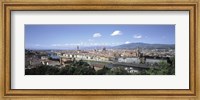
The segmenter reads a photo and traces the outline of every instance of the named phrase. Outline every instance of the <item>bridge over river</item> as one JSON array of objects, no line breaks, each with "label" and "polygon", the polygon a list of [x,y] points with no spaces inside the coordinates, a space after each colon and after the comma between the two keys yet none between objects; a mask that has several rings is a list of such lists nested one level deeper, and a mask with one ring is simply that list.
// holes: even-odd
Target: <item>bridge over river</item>
[{"label": "bridge over river", "polygon": [[128,63],[114,62],[108,61],[110,62],[102,62],[98,61],[84,60],[86,62],[92,66],[97,67],[104,67],[104,66],[109,68],[116,67],[121,67],[119,66],[124,67],[130,67],[138,69],[148,69],[149,68],[146,64],[142,64]]}]

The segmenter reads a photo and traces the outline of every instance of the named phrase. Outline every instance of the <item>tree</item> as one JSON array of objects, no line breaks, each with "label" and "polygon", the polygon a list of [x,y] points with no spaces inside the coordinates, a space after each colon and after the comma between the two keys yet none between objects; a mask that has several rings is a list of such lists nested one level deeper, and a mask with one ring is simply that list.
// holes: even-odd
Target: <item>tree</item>
[{"label": "tree", "polygon": [[87,62],[85,62],[82,60],[78,61],[75,61],[69,65],[64,67],[65,68],[61,68],[59,74],[64,75],[95,75],[96,73],[96,71],[92,68],[90,66]]},{"label": "tree", "polygon": [[122,67],[115,67],[111,69],[108,73],[108,74],[113,75],[130,75],[130,73],[129,73]]},{"label": "tree", "polygon": [[26,69],[25,72],[26,75],[47,75],[56,74],[58,72],[58,68],[50,66],[44,65],[40,65],[42,66],[38,66],[34,68],[30,69]]},{"label": "tree", "polygon": [[59,71],[59,69],[57,67],[49,66],[46,71],[45,74],[50,75],[57,75]]},{"label": "tree", "polygon": [[58,73],[58,75],[69,75],[74,72],[69,69],[74,67],[64,66],[66,67],[61,68]]},{"label": "tree", "polygon": [[171,61],[173,62],[170,64],[166,62],[161,62],[157,64],[159,65],[150,68],[150,69],[145,70],[145,72],[141,74],[152,75],[174,75],[175,73],[175,65],[174,67],[175,63],[174,65],[175,61]]},{"label": "tree", "polygon": [[173,58],[170,58],[170,65],[169,74],[171,75],[175,75],[175,57],[171,57]]},{"label": "tree", "polygon": [[104,67],[96,72],[97,75],[105,75],[109,73],[110,69],[111,68],[108,68],[104,66]]}]

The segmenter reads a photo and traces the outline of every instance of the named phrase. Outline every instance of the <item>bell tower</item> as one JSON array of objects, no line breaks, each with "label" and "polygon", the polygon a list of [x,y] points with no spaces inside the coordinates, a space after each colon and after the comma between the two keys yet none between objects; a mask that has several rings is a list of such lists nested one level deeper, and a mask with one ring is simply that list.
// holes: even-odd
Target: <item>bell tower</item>
[{"label": "bell tower", "polygon": [[137,57],[140,57],[140,54],[139,47],[137,47],[136,54]]},{"label": "bell tower", "polygon": [[77,46],[77,51],[79,51],[79,46]]}]

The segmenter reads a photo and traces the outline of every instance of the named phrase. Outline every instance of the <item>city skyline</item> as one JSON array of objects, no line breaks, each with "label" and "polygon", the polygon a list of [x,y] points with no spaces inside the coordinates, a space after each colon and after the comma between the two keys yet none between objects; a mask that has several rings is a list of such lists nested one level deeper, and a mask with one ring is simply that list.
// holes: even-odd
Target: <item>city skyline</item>
[{"label": "city skyline", "polygon": [[175,25],[83,25],[79,24],[81,25],[25,25],[25,48],[28,49],[67,49],[74,48],[77,46],[85,47],[96,46],[115,46],[123,44],[136,43],[141,42],[139,43],[160,44],[175,44]]}]

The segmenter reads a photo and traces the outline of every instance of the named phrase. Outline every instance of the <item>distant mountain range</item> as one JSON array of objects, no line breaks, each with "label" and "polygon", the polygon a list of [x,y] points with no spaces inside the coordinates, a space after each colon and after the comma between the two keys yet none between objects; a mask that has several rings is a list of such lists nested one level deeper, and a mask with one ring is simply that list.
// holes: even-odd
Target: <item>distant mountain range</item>
[{"label": "distant mountain range", "polygon": [[128,44],[124,44],[112,47],[112,48],[117,49],[134,49],[140,47],[138,48],[151,49],[175,49],[175,44],[155,44],[141,43],[130,43]]},{"label": "distant mountain range", "polygon": [[175,49],[175,44],[156,44],[142,43],[128,43],[130,44],[125,44],[114,46],[96,46],[82,47],[82,49],[102,49],[104,47],[108,49],[135,49],[139,47],[139,48],[148,49]]},{"label": "distant mountain range", "polygon": [[[175,44],[157,44],[141,43],[131,43],[127,44],[123,44],[115,46],[90,46],[84,47],[80,46],[80,50],[84,50],[99,49],[103,49],[105,47],[107,49],[135,49],[139,47],[139,48],[148,49],[175,49]],[[64,48],[50,49],[51,48],[47,49],[31,49],[34,50],[76,50],[76,47],[72,48]]]}]

